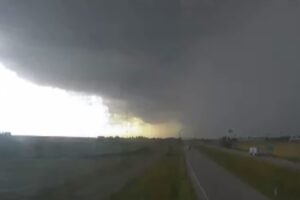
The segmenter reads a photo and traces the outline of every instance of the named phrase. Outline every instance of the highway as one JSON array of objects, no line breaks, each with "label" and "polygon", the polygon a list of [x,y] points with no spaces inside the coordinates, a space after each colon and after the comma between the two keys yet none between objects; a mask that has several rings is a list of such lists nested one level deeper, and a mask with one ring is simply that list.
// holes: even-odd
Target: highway
[{"label": "highway", "polygon": [[185,151],[187,167],[195,189],[197,195],[199,200],[267,200],[267,198],[251,187],[220,166],[198,151],[194,149],[188,150],[186,149]]}]

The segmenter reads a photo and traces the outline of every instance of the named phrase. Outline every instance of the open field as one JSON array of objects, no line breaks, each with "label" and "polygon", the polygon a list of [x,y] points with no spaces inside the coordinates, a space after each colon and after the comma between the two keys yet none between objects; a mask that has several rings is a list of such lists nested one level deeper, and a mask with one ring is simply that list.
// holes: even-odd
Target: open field
[{"label": "open field", "polygon": [[236,144],[236,148],[241,150],[248,151],[249,147],[254,146],[256,146],[260,149],[265,149],[265,151],[268,151],[268,147],[272,147],[269,151],[271,155],[282,158],[288,159],[294,161],[300,161],[300,142],[280,142],[274,141],[276,142],[260,141],[241,141]]},{"label": "open field", "polygon": [[175,141],[161,140],[135,139],[107,139],[103,140],[74,138],[51,138],[11,137],[2,141],[0,161],[0,200],[27,200],[41,199],[45,200],[74,199],[108,199],[111,193],[117,192],[126,184],[140,174],[167,151],[167,146]]},{"label": "open field", "polygon": [[169,149],[166,155],[164,155],[160,161],[155,164],[150,168],[140,177],[139,177],[129,184],[128,184],[120,191],[111,196],[111,200],[131,200],[135,199],[152,200],[192,200],[196,199],[191,183],[187,174],[183,153],[180,149],[176,148],[174,149]]},{"label": "open field", "polygon": [[51,187],[41,189],[30,199],[35,200],[53,200],[76,199],[86,199],[93,200],[104,199],[108,199],[111,193],[118,191],[123,185],[137,176],[154,161],[150,157],[142,159],[144,157],[150,155],[143,155],[141,156],[134,156],[124,157],[117,159],[117,163],[112,164],[104,167],[100,167],[95,170],[88,170],[85,174],[81,175],[76,175],[71,179],[65,181],[61,184],[58,184]]},{"label": "open field", "polygon": [[3,136],[0,136],[0,158],[59,158],[80,158],[88,156],[95,156],[111,154],[117,154],[123,152],[135,151],[135,150],[151,145],[156,142],[155,140],[139,139],[108,138],[78,138],[42,137],[20,136],[11,136],[7,137]]},{"label": "open field", "polygon": [[[263,160],[244,155],[240,155],[228,152],[221,149],[204,145],[200,145],[196,147],[220,165],[234,174],[255,188],[259,191],[267,196],[271,199],[296,200],[300,198],[300,193],[299,189],[300,183],[300,172],[298,171],[290,170],[290,169],[275,165],[270,162]],[[274,195],[275,192],[278,195]]]},{"label": "open field", "polygon": [[13,159],[9,160],[1,160],[0,168],[1,174],[0,187],[1,185],[0,198],[3,199],[30,199],[37,193],[46,188],[51,188],[59,185],[63,185],[67,181],[72,181],[76,179],[76,177],[83,177],[90,173],[94,173],[95,171],[107,168],[112,166],[116,166],[118,163],[117,159],[104,159],[93,161],[95,160],[79,159],[17,159]]}]

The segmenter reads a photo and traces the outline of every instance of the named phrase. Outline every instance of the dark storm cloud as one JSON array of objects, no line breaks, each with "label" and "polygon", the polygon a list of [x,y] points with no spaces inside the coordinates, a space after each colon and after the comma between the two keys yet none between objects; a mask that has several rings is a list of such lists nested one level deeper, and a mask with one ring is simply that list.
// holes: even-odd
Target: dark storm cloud
[{"label": "dark storm cloud", "polygon": [[300,59],[298,55],[300,51],[299,29],[300,10],[298,1],[222,0],[151,0],[53,1],[23,1],[3,0],[0,4],[0,56],[3,63],[28,78],[40,83],[90,93],[96,93],[105,97],[112,110],[118,112],[129,112],[151,122],[159,122],[179,119],[186,125],[186,134],[204,136],[219,136],[226,133],[227,128],[233,128],[236,133],[243,135],[277,134],[281,132],[292,134],[300,131],[300,95],[299,91],[300,82],[298,78]]}]

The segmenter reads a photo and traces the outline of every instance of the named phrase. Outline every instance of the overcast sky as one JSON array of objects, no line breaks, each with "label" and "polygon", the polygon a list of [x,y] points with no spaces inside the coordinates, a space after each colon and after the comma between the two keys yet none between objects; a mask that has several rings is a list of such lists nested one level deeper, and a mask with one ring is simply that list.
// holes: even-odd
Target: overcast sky
[{"label": "overcast sky", "polygon": [[77,0],[0,0],[0,62],[20,75],[39,84],[58,87],[65,89],[99,95],[103,97],[110,110],[119,114],[128,113],[150,123],[161,123],[179,120],[185,127],[184,131],[185,136],[216,137],[224,135],[230,127],[237,135],[277,135],[281,133],[291,134],[300,133],[300,2],[296,0],[93,0],[86,1]]}]

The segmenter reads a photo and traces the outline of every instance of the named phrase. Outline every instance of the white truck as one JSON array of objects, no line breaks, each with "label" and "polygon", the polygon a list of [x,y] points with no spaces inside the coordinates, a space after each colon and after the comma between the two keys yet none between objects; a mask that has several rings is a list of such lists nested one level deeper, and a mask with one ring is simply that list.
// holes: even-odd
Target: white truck
[{"label": "white truck", "polygon": [[256,147],[249,147],[249,155],[254,156],[256,156],[258,153],[258,148]]}]

